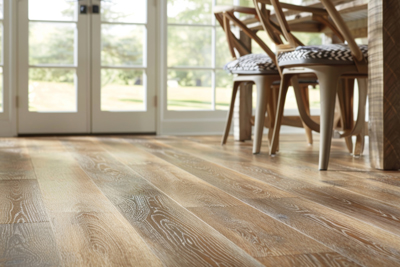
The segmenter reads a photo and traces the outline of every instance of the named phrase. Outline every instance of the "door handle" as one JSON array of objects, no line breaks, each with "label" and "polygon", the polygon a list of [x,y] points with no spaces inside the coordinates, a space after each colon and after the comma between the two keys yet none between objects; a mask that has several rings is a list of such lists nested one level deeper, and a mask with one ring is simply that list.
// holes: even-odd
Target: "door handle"
[{"label": "door handle", "polygon": [[85,5],[80,5],[80,14],[87,14],[87,6]]},{"label": "door handle", "polygon": [[99,5],[93,5],[92,8],[92,13],[95,14],[99,14]]}]

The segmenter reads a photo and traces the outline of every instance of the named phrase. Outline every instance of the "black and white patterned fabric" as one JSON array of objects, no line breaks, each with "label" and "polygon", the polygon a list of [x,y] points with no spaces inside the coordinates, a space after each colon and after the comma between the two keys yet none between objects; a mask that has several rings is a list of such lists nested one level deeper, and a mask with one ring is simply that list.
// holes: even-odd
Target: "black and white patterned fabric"
[{"label": "black and white patterned fabric", "polygon": [[[348,45],[342,44],[329,44],[331,45],[308,46],[301,46],[297,47],[294,51],[286,52],[282,53],[278,55],[278,61],[280,66],[298,64],[319,64],[317,63],[326,64],[353,64],[354,62],[352,54],[350,49]],[[361,45],[359,46],[366,60],[368,61],[368,45]]]},{"label": "black and white patterned fabric", "polygon": [[265,54],[248,54],[226,64],[224,68],[228,72],[236,74],[250,74],[265,73],[276,72],[277,68],[269,56]]}]

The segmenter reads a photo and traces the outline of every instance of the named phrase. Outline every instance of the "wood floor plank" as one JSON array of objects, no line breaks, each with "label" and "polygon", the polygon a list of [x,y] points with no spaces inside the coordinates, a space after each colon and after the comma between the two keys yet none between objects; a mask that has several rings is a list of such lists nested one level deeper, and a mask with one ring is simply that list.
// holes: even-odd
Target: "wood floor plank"
[{"label": "wood floor plank", "polygon": [[[309,183],[308,180],[297,176],[298,168],[294,167],[291,174],[289,162],[282,159],[278,162],[287,165],[285,172],[281,172],[281,165],[277,165],[270,160],[263,162],[261,160],[253,161],[249,160],[252,156],[238,157],[234,158],[232,154],[228,154],[221,152],[217,153],[214,149],[201,145],[184,143],[186,144],[174,144],[173,147],[188,152],[192,151],[203,158],[207,159],[211,162],[215,162],[227,167],[285,190],[289,192],[316,202],[320,204],[356,218],[360,220],[394,233],[400,236],[400,209],[396,204],[395,200],[400,201],[395,195],[391,195],[392,198],[386,198],[383,194],[375,200],[360,194],[362,189],[366,190],[361,181],[357,179],[353,179],[354,187],[360,187],[355,194],[341,188],[336,188],[341,184],[351,181],[336,180],[316,181],[313,183],[322,185],[325,183],[334,185],[334,187],[314,186]],[[270,179],[272,173],[286,181],[285,184],[275,178]],[[313,174],[312,170],[306,168],[305,173]],[[287,186],[286,183],[291,183],[296,186]],[[264,174],[269,171],[270,177]],[[248,160],[243,166],[243,160]],[[317,171],[310,177],[315,177]],[[343,179],[343,174],[337,177]],[[388,205],[391,201],[394,205]],[[382,199],[382,202],[375,201]]]},{"label": "wood floor plank", "polygon": [[10,138],[2,138],[2,144],[0,144],[0,180],[13,180],[32,179],[36,179],[30,159],[26,148],[23,140],[19,140]]},{"label": "wood floor plank", "polygon": [[280,256],[274,257],[256,258],[266,266],[278,266],[282,267],[303,266],[338,266],[336,267],[343,266],[359,266],[355,263],[350,261],[345,257],[337,253],[315,253],[311,254],[299,254],[291,256],[283,256],[285,257]]},{"label": "wood floor plank", "polygon": [[58,140],[52,139],[39,139],[29,139],[28,143],[31,151],[31,158],[43,196],[44,204],[49,215],[57,244],[64,266],[161,266],[159,259],[153,254],[140,236],[125,219],[83,171],[74,159]]},{"label": "wood floor plank", "polygon": [[336,213],[308,200],[291,198],[289,199],[282,199],[279,201],[255,199],[249,199],[245,201],[269,215],[272,216],[310,236],[331,248],[337,252],[350,258],[359,264],[369,266],[396,266],[400,264],[400,241],[397,236],[391,235],[384,231],[359,222],[339,213]]},{"label": "wood floor plank", "polygon": [[43,222],[49,221],[42,201],[39,187],[36,180],[0,180],[0,224],[22,223]]},{"label": "wood floor plank", "polygon": [[0,266],[60,266],[61,263],[55,240],[54,239],[50,223],[48,222],[43,222],[39,223],[24,223],[0,224]]},{"label": "wood floor plank", "polygon": [[0,266],[262,266],[400,266],[400,172],[380,172],[369,167],[368,148],[362,158],[353,158],[348,153],[343,140],[333,140],[329,172],[317,171],[319,135],[314,135],[314,146],[307,146],[303,135],[281,135],[280,154],[275,157],[268,156],[267,139],[263,141],[262,154],[252,155],[252,142],[230,142],[220,147],[220,136],[134,136],[1,138],[0,147]]},{"label": "wood floor plank", "polygon": [[102,191],[144,238],[153,251],[165,265],[172,266],[261,266],[261,264],[218,232],[176,203],[136,173],[112,157],[106,152],[85,152],[87,143],[72,139],[64,142],[84,170]]},{"label": "wood floor plank", "polygon": [[[254,257],[280,256],[304,253],[334,252],[321,244],[282,224],[220,190],[145,151],[131,144],[122,142],[118,139],[101,138],[103,147],[117,159],[125,164],[166,194],[210,225]],[[298,246],[303,243],[308,246]]]},{"label": "wood floor plank", "polygon": [[[362,265],[369,262],[377,263],[382,262],[389,264],[400,264],[400,244],[398,239],[394,238],[388,233],[378,228],[374,228],[369,225],[347,217],[338,212],[328,209],[329,213],[326,219],[314,221],[310,220],[308,224],[304,225],[304,229],[294,224],[288,224],[313,238],[322,242],[329,247],[352,259]],[[212,174],[209,169],[216,170],[212,173],[218,173],[219,167],[211,163],[185,153],[183,153],[171,148],[164,148],[162,153],[160,152],[161,148],[155,149],[153,143],[154,154],[175,165],[193,174],[202,179],[209,181]],[[285,215],[281,218],[279,215],[268,213],[266,209],[262,208],[263,199],[259,198],[259,202],[248,199],[243,199],[243,197],[237,194],[232,194],[247,203],[248,203],[278,219],[284,223],[291,222],[298,214],[294,213]],[[347,220],[347,224],[342,228],[337,229],[325,228],[325,224],[337,217],[342,217]],[[358,231],[359,227],[364,228],[373,228],[373,231],[368,235]],[[229,188],[224,184],[214,185],[228,192]],[[314,203],[306,201],[303,210],[308,211],[308,206]],[[274,203],[280,203],[280,200],[269,199]],[[288,206],[293,205],[295,208],[297,201],[293,200],[294,204],[288,204]],[[312,212],[310,216],[318,216],[318,213],[314,214]],[[318,235],[322,231],[324,239]],[[246,182],[249,180],[244,178],[242,182]],[[314,230],[321,227],[321,231]],[[286,202],[290,202],[290,197]],[[346,234],[347,230],[351,234]],[[306,200],[301,199],[302,203]],[[283,209],[284,207],[278,206]]]}]

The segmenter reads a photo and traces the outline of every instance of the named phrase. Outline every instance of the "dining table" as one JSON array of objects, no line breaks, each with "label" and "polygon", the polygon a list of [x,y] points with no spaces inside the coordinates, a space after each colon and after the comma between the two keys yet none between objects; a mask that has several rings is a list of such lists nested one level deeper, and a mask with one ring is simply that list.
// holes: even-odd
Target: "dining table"
[{"label": "dining table", "polygon": [[[369,47],[368,56],[369,71],[368,84],[368,106],[369,114],[368,118],[369,156],[372,167],[381,170],[400,170],[400,0],[331,0],[346,22],[354,38],[367,38]],[[327,25],[317,21],[308,13],[300,10],[284,10],[292,32],[325,33],[325,41],[333,43],[337,42],[335,35]],[[234,139],[243,141],[251,139],[251,125],[249,117],[251,117],[252,103],[251,95],[243,92],[249,89],[249,85],[244,85],[239,91],[234,117]],[[243,19],[248,27],[255,31],[262,30],[262,25],[254,18]],[[319,8],[323,7],[319,0],[307,1],[306,6]],[[245,34],[240,33],[240,40],[251,48],[249,39]],[[270,18],[275,19],[272,12]],[[268,4],[270,0],[263,0]]]}]

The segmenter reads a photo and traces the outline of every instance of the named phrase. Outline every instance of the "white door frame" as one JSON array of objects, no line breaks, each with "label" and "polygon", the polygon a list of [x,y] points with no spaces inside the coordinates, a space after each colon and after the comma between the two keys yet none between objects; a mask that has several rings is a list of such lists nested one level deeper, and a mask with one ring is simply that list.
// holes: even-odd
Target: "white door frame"
[{"label": "white door frame", "polygon": [[[88,92],[89,86],[89,72],[90,68],[88,44],[89,42],[89,19],[88,14],[77,14],[77,19],[76,24],[77,34],[75,37],[75,61],[73,65],[62,65],[58,66],[45,64],[30,66],[29,61],[29,27],[28,8],[29,10],[28,0],[19,0],[18,5],[18,76],[19,83],[18,86],[18,134],[25,134],[58,133],[89,133],[90,129],[88,121],[88,114],[90,106],[87,105]],[[76,69],[77,112],[29,112],[29,105],[28,93],[29,83],[29,67],[43,67],[69,69]],[[89,0],[82,0],[76,3],[79,10],[79,5],[85,4],[88,5]]]}]

